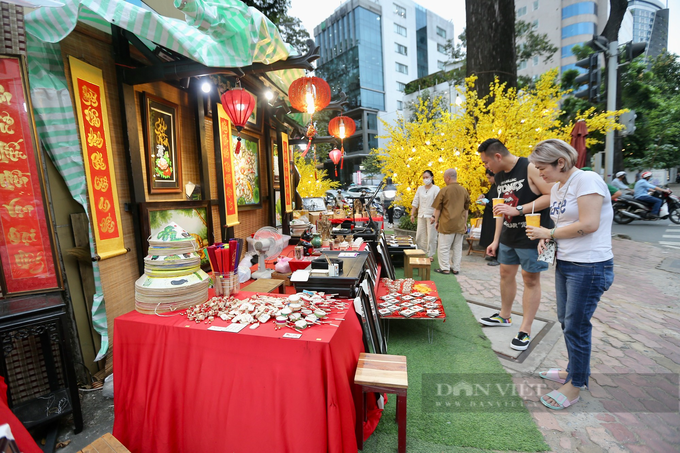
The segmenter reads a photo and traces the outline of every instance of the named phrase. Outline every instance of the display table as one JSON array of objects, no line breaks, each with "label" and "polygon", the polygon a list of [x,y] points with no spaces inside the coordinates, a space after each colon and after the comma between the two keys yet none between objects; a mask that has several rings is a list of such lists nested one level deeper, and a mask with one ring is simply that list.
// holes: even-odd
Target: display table
[{"label": "display table", "polygon": [[[330,318],[345,318],[338,321],[304,330],[300,339],[282,338],[284,334],[296,332],[287,328],[276,331],[271,321],[254,330],[247,328],[238,333],[208,331],[209,324],[191,322],[183,316],[162,317],[131,312],[114,319],[115,413],[114,436],[133,452],[251,452],[262,451],[341,452],[357,450],[355,434],[355,411],[352,382],[359,355],[363,350],[361,326],[350,304],[345,314],[331,314]],[[217,319],[211,325],[228,326],[227,322]],[[238,296],[244,298],[253,294],[242,290]]]}]

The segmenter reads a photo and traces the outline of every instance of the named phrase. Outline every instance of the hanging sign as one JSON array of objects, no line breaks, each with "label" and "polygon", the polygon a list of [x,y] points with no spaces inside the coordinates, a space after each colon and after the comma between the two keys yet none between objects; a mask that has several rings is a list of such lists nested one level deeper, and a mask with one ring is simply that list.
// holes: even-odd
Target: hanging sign
[{"label": "hanging sign", "polygon": [[60,279],[55,269],[52,228],[50,215],[45,208],[46,204],[41,186],[43,181],[41,160],[37,145],[28,88],[28,82],[23,60],[19,57],[9,56],[0,56],[0,221],[1,225],[0,244],[0,254],[6,294],[34,292],[60,288]]},{"label": "hanging sign", "polygon": [[291,171],[290,165],[291,155],[289,143],[287,134],[281,132],[282,140],[282,151],[281,155],[283,159],[283,172],[285,192],[285,212],[288,213],[293,211],[292,201],[293,199],[292,194]]},{"label": "hanging sign", "polygon": [[236,194],[234,167],[234,159],[231,146],[232,142],[231,125],[230,120],[221,104],[217,104],[220,140],[220,146],[222,166],[222,174],[227,228],[239,224],[238,217],[238,208]]},{"label": "hanging sign", "polygon": [[102,71],[73,57],[69,57],[75,101],[75,109],[77,113],[89,196],[91,220],[95,238],[96,252],[102,260],[126,253],[123,236],[116,180],[112,157],[108,113]]}]

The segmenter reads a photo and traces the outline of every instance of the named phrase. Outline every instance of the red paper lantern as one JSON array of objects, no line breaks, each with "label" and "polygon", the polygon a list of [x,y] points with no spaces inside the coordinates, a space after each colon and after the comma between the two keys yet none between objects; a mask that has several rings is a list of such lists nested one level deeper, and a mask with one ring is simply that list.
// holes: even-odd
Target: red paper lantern
[{"label": "red paper lantern", "polygon": [[288,95],[292,107],[301,112],[311,114],[322,110],[330,104],[331,94],[330,87],[326,81],[317,77],[301,77],[290,84]]},{"label": "red paper lantern", "polygon": [[242,88],[237,87],[225,92],[221,97],[221,101],[223,108],[237,130],[237,144],[235,150],[235,154],[239,154],[241,141],[240,132],[246,124],[254,109],[256,102],[252,95]]},{"label": "red paper lantern", "polygon": [[354,134],[356,130],[356,125],[354,120],[348,117],[340,115],[340,116],[334,118],[329,121],[328,128],[329,134],[334,137],[341,139],[341,152],[342,158],[341,169],[344,167],[344,139]]},{"label": "red paper lantern", "polygon": [[341,161],[342,153],[343,152],[336,148],[329,153],[329,158],[331,159],[335,166],[335,174],[336,178],[338,176],[337,169],[337,164]]}]

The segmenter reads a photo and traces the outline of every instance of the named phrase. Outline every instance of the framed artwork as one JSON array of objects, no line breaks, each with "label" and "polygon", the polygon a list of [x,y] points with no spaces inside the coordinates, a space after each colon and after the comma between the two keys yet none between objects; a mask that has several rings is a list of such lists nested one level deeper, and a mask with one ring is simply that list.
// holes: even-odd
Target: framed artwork
[{"label": "framed artwork", "polygon": [[361,281],[361,285],[365,297],[366,297],[369,310],[369,316],[371,320],[376,339],[376,346],[379,352],[377,352],[382,354],[386,353],[386,344],[385,339],[382,333],[377,301],[375,297],[374,287],[368,278]]},{"label": "framed artwork", "polygon": [[[155,235],[160,231],[170,222],[174,222],[185,230],[196,240],[199,245],[198,253],[201,258],[201,266],[205,271],[211,267],[204,249],[213,242],[212,213],[207,202],[200,201],[196,202],[149,202],[140,204],[142,225],[142,232],[144,239]],[[148,242],[144,241],[144,256],[148,251]]]},{"label": "framed artwork", "polygon": [[279,161],[278,146],[275,140],[272,140],[271,146],[272,152],[272,168],[273,178],[272,178],[274,189],[280,189],[280,180]]},{"label": "framed artwork", "polygon": [[[239,154],[234,154],[234,169],[235,173],[237,205],[241,208],[246,207],[250,207],[257,208],[262,206],[261,197],[259,155],[259,140],[256,138],[247,134],[241,133],[241,146]],[[235,149],[237,141],[236,136],[232,134],[232,149]]]},{"label": "framed artwork", "polygon": [[0,55],[0,265],[1,297],[10,295],[34,293],[58,290],[63,288],[60,265],[57,252],[50,206],[47,200],[42,155],[38,146],[25,61],[23,56]]},{"label": "framed artwork", "polygon": [[281,193],[279,189],[275,189],[275,201],[276,223],[276,227],[278,227],[282,226],[282,210]]},{"label": "framed artwork", "polygon": [[255,106],[249,118],[248,117],[247,127],[250,127],[259,131],[261,129],[262,121],[261,114],[261,110],[259,107],[259,101],[258,96],[254,94],[250,89],[244,88],[255,100]]},{"label": "framed artwork", "polygon": [[355,309],[356,314],[360,322],[363,334],[364,347],[366,352],[376,354],[380,353],[378,347],[379,343],[374,329],[370,314],[370,307],[368,307],[368,303],[366,295],[364,292],[363,288],[359,287],[358,295],[355,299],[355,307],[359,306],[362,310]]},{"label": "framed artwork", "polygon": [[183,191],[181,171],[181,152],[179,144],[179,107],[175,104],[144,92],[142,96],[143,116],[143,130],[146,147],[147,176],[149,188],[149,193],[179,193]]}]

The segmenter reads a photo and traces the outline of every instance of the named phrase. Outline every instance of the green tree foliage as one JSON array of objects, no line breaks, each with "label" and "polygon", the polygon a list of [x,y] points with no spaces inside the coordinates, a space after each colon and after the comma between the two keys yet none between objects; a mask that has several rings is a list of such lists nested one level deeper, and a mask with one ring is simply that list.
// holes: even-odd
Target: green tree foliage
[{"label": "green tree foliage", "polygon": [[284,41],[291,45],[302,53],[306,52],[308,48],[306,40],[310,39],[310,35],[304,27],[299,19],[288,15],[288,11],[290,7],[290,0],[242,0],[247,5],[256,8],[261,12],[277,26]]}]

